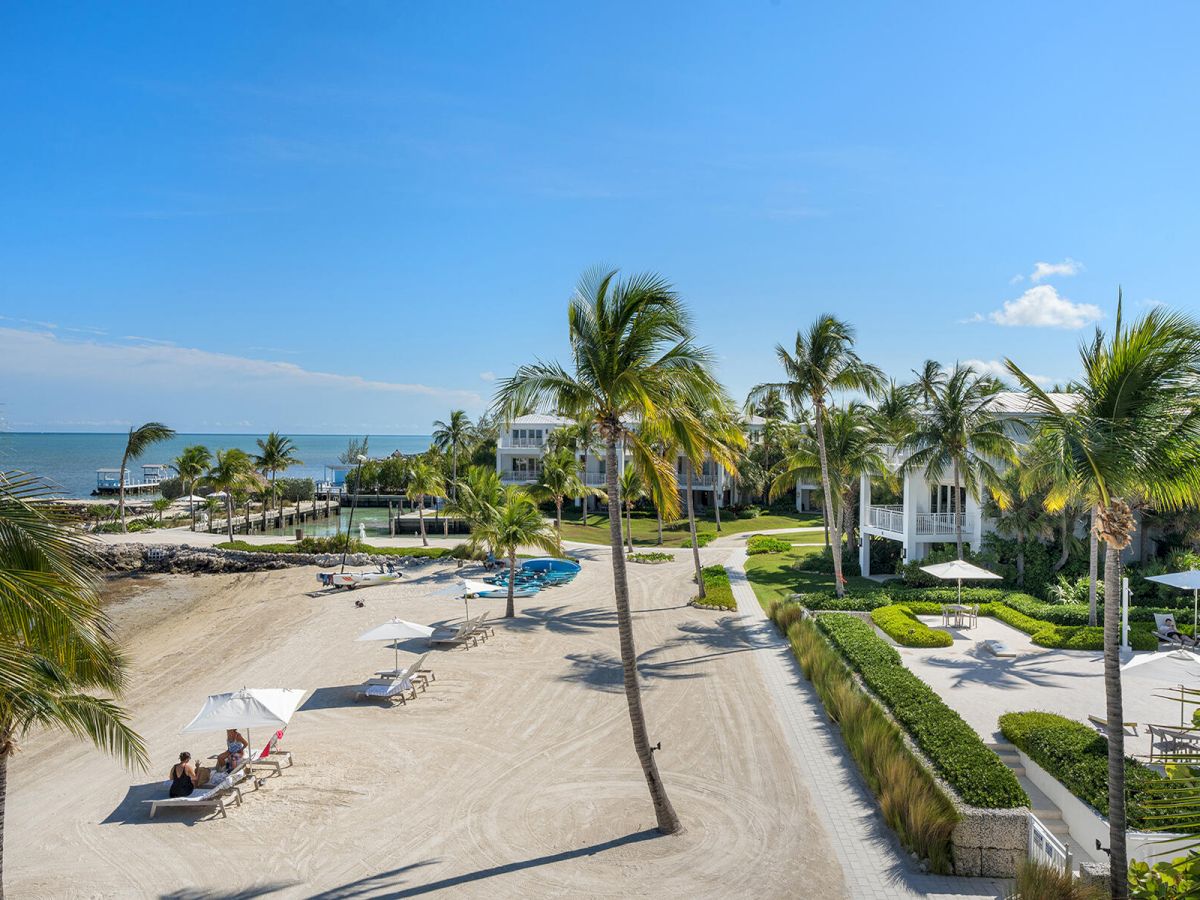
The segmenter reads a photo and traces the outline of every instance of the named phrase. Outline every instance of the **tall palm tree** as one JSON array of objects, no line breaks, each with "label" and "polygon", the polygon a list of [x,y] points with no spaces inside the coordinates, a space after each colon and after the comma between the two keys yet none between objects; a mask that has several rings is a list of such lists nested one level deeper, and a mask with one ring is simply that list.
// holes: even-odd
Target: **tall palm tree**
[{"label": "tall palm tree", "polygon": [[868,395],[877,394],[884,377],[879,369],[864,362],[853,349],[855,332],[851,326],[828,314],[823,314],[817,318],[806,332],[797,332],[792,353],[782,345],[777,345],[776,353],[785,375],[785,381],[760,385],[752,391],[752,396],[759,397],[775,387],[790,399],[794,407],[801,407],[807,399],[811,406],[821,464],[821,474],[826,522],[831,534],[836,593],[838,597],[844,596],[844,579],[842,574],[841,537],[833,510],[832,491],[824,432],[825,412],[831,393],[841,391],[860,391]]},{"label": "tall palm tree", "polygon": [[982,496],[984,488],[999,482],[996,463],[1016,464],[1016,447],[1012,435],[994,407],[999,385],[994,379],[979,375],[970,366],[956,365],[949,375],[936,386],[928,401],[929,407],[920,418],[917,429],[901,442],[900,449],[909,454],[901,465],[901,472],[922,470],[927,480],[937,483],[950,469],[954,491],[952,504],[958,560],[963,558],[963,489],[975,496]]},{"label": "tall palm tree", "polygon": [[180,479],[188,494],[189,512],[191,519],[191,530],[196,531],[196,517],[193,496],[197,485],[209,469],[213,458],[208,448],[202,445],[192,445],[185,448],[172,464],[172,468]]},{"label": "tall palm tree", "polygon": [[943,387],[947,376],[941,364],[935,360],[927,359],[919,370],[912,370],[916,378],[913,385],[922,404],[926,407],[931,406],[935,397]]},{"label": "tall palm tree", "polygon": [[604,496],[603,491],[586,486],[580,475],[573,451],[567,447],[547,451],[543,458],[542,468],[538,481],[533,487],[533,494],[554,501],[556,513],[555,520],[557,530],[561,532],[563,502],[567,497]]},{"label": "tall palm tree", "polygon": [[260,452],[254,457],[254,464],[269,479],[270,495],[273,504],[276,498],[275,486],[277,473],[295,465],[301,465],[302,461],[297,457],[294,442],[288,437],[272,430],[265,440],[259,438],[256,442]]},{"label": "tall palm tree", "polygon": [[[1030,394],[1033,411],[1040,415],[1039,440],[1057,449],[1053,457],[1063,472],[1084,487],[1085,495],[1097,498],[1098,513],[1096,529],[1105,546],[1104,597],[1104,671],[1107,720],[1122,722],[1123,710],[1119,658],[1120,552],[1129,545],[1136,523],[1129,502],[1143,496],[1158,509],[1171,510],[1200,502],[1200,323],[1190,317],[1156,307],[1130,326],[1123,320],[1120,294],[1115,325],[1110,336],[1098,330],[1092,342],[1081,348],[1082,371],[1075,409],[1063,409],[1011,360],[1005,360],[1010,371]],[[1111,729],[1108,742],[1108,806],[1111,892],[1116,899],[1128,897],[1126,835],[1124,740],[1120,729]]]},{"label": "tall palm tree", "polygon": [[505,618],[515,617],[514,596],[517,554],[521,547],[536,547],[553,555],[561,555],[561,544],[557,532],[549,526],[531,495],[521,487],[511,485],[504,488],[494,514],[480,524],[472,536],[471,542],[476,546],[486,544],[498,558],[506,558],[509,568]]},{"label": "tall palm tree", "polygon": [[112,637],[112,627],[101,607],[97,591],[97,565],[83,536],[42,500],[54,496],[51,488],[35,477],[19,471],[0,472],[0,612],[0,870],[0,899],[3,895],[4,810],[7,794],[8,762],[30,729],[59,728],[113,755],[129,766],[145,769],[147,757],[142,739],[129,727],[127,713],[116,703],[126,684],[126,659]]},{"label": "tall palm tree", "polygon": [[628,463],[620,474],[619,483],[619,496],[624,507],[626,522],[626,541],[629,554],[633,554],[632,528],[631,511],[636,502],[646,496],[647,491],[645,482],[636,466]]},{"label": "tall palm tree", "polygon": [[224,503],[227,519],[228,538],[232,542],[234,538],[232,519],[234,507],[234,493],[241,493],[258,485],[260,480],[256,472],[253,457],[236,447],[225,450],[218,450],[215,455],[215,461],[204,479],[205,483],[215,491],[220,491],[225,494]]},{"label": "tall palm tree", "polygon": [[748,397],[744,409],[748,415],[755,415],[764,419],[763,430],[763,452],[762,469],[765,473],[772,468],[772,448],[776,441],[781,424],[786,422],[788,412],[787,404],[778,388],[772,388],[756,400]]},{"label": "tall palm tree", "polygon": [[622,551],[617,454],[623,442],[664,505],[663,513],[671,517],[679,511],[674,469],[654,453],[642,434],[625,424],[636,419],[653,431],[675,401],[688,400],[699,406],[718,389],[711,371],[711,355],[693,343],[689,315],[669,285],[657,275],[641,275],[622,281],[615,271],[596,271],[584,275],[568,307],[568,323],[573,362],[572,371],[554,363],[525,364],[499,386],[497,401],[504,413],[523,406],[547,407],[598,426],[605,450],[610,544],[623,679],[635,749],[648,785],[660,833],[675,833],[682,827],[662,783],[647,731],[638,675],[625,558]]},{"label": "tall palm tree", "polygon": [[123,532],[127,532],[125,501],[126,470],[130,461],[138,459],[153,445],[171,439],[175,434],[174,430],[159,422],[148,422],[135,429],[130,427],[119,473],[119,515]]},{"label": "tall palm tree", "polygon": [[898,385],[893,378],[882,389],[877,397],[871,417],[872,427],[883,443],[894,447],[899,445],[916,429],[918,422],[918,406],[922,389],[916,384]]},{"label": "tall palm tree", "polygon": [[445,497],[446,489],[444,479],[439,468],[426,459],[420,459],[410,468],[407,491],[410,495],[416,494],[418,498],[418,505],[419,527],[423,546],[429,546],[424,519],[425,500],[427,496],[438,497]]},{"label": "tall palm tree", "polygon": [[[599,446],[600,439],[598,429],[595,423],[587,420],[581,420],[569,426],[565,430],[575,444],[575,452],[580,454],[580,474],[582,483],[586,486],[587,482],[587,465],[589,454]],[[581,501],[581,524],[586,525],[589,512],[589,496],[586,492],[580,495]]]},{"label": "tall palm tree", "polygon": [[475,439],[475,427],[464,410],[452,410],[448,423],[438,420],[433,423],[434,429],[432,437],[434,446],[442,452],[448,452],[451,457],[451,499],[456,495],[457,485],[457,465],[459,453],[468,448]]}]

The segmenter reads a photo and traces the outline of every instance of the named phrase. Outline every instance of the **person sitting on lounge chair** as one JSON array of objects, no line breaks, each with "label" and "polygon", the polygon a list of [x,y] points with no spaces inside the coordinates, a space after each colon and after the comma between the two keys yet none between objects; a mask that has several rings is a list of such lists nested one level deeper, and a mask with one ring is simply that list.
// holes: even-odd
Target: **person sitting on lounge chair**
[{"label": "person sitting on lounge chair", "polygon": [[169,792],[170,797],[183,797],[192,794],[195,789],[198,778],[195,764],[191,760],[191,754],[185,751],[180,753],[179,762],[172,766],[169,776],[170,785]]},{"label": "person sitting on lounge chair", "polygon": [[1197,644],[1196,638],[1184,634],[1178,631],[1173,615],[1166,615],[1160,620],[1156,635],[1165,641],[1195,648]]},{"label": "person sitting on lounge chair", "polygon": [[217,767],[230,771],[240,765],[245,757],[245,752],[248,745],[247,740],[235,729],[228,729],[226,733],[227,750],[217,756]]}]

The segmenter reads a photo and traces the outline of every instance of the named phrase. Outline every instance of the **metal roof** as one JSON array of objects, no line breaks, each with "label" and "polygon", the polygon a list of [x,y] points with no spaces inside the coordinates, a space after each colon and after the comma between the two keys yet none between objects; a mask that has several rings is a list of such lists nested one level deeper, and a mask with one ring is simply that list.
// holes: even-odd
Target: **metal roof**
[{"label": "metal roof", "polygon": [[[1017,391],[1002,391],[997,393],[991,407],[993,411],[1004,414],[1019,415],[1039,415],[1039,408],[1034,405],[1028,393]],[[1081,399],[1080,395],[1071,393],[1048,393],[1047,395],[1060,411],[1065,412],[1072,411],[1079,403]]]}]

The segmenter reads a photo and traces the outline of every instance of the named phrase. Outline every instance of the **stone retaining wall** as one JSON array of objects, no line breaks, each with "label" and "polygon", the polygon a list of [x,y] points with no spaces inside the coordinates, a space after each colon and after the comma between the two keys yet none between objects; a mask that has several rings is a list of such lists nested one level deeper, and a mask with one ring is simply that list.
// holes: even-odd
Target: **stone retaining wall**
[{"label": "stone retaining wall", "polygon": [[[95,552],[103,568],[115,573],[143,572],[150,573],[226,573],[268,571],[298,566],[331,566],[341,564],[341,553],[321,553],[317,554],[256,552],[203,547],[133,544],[101,545]],[[420,567],[433,562],[431,558],[419,556],[399,556],[356,553],[346,555],[346,565],[359,567],[364,566],[391,565],[398,568]]]}]

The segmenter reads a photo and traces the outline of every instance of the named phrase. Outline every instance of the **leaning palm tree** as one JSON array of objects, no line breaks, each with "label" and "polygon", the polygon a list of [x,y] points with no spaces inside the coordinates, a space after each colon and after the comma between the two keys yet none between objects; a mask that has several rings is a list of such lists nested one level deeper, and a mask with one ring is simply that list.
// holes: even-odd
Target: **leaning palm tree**
[{"label": "leaning palm tree", "polygon": [[944,386],[947,376],[941,364],[935,360],[927,359],[919,370],[912,370],[916,377],[913,386],[922,404],[926,407],[931,406],[935,397]]},{"label": "leaning palm tree", "polygon": [[[1032,410],[1040,416],[1039,439],[1056,450],[1053,457],[1061,471],[1082,486],[1086,496],[1096,497],[1099,511],[1096,529],[1105,546],[1104,595],[1104,671],[1107,721],[1123,722],[1119,648],[1120,556],[1137,525],[1129,501],[1143,496],[1158,509],[1173,510],[1200,502],[1200,322],[1187,316],[1156,307],[1130,326],[1124,322],[1119,294],[1115,325],[1111,336],[1097,330],[1094,340],[1080,349],[1083,374],[1077,389],[1077,406],[1065,410],[1012,361],[1005,361],[1010,371],[1030,394]],[[1108,809],[1111,894],[1118,899],[1128,897],[1127,875],[1124,738],[1120,728],[1108,730]]]},{"label": "leaning palm tree", "polygon": [[29,731],[55,727],[92,744],[130,766],[145,769],[147,758],[143,741],[129,726],[126,712],[115,702],[126,684],[125,658],[111,636],[112,628],[100,605],[96,563],[82,535],[42,500],[54,496],[53,490],[35,477],[19,471],[0,472],[0,664],[0,894],[3,898],[3,834],[9,760],[18,749],[20,741]]},{"label": "leaning palm tree", "polygon": [[196,531],[196,516],[193,496],[197,485],[207,472],[212,462],[212,456],[207,447],[200,445],[192,445],[185,448],[172,464],[172,468],[180,479],[188,494],[189,513],[191,518],[191,530]]},{"label": "leaning palm tree", "polygon": [[553,555],[561,555],[561,545],[558,534],[545,519],[531,495],[521,487],[506,486],[493,515],[479,525],[472,535],[470,544],[475,547],[486,544],[498,558],[506,558],[509,568],[505,618],[515,617],[514,596],[517,554],[522,547],[535,547]]},{"label": "leaning palm tree", "polygon": [[605,447],[610,546],[623,678],[635,749],[646,779],[660,833],[676,833],[681,826],[661,780],[647,730],[638,677],[625,557],[622,551],[617,454],[622,442],[648,481],[654,482],[651,493],[664,503],[663,514],[670,517],[678,513],[678,498],[674,471],[628,423],[636,420],[653,431],[676,401],[689,400],[698,406],[718,388],[711,372],[711,355],[693,343],[689,318],[682,303],[664,279],[648,274],[621,281],[615,271],[595,271],[584,276],[567,310],[573,369],[545,362],[523,365],[499,386],[497,403],[506,416],[521,407],[553,408],[573,418],[597,425]]},{"label": "leaning palm tree", "polygon": [[276,474],[296,465],[301,465],[302,461],[296,455],[296,450],[293,440],[272,430],[265,440],[259,438],[256,442],[260,452],[254,456],[254,464],[269,480],[269,495],[273,504],[276,499]]},{"label": "leaning palm tree", "polygon": [[233,526],[234,494],[245,492],[259,485],[260,479],[256,472],[253,458],[244,451],[237,448],[216,451],[214,463],[203,480],[214,492],[219,491],[224,493],[224,504],[226,513],[228,538],[232,542],[234,538]]},{"label": "leaning palm tree", "polygon": [[423,546],[429,546],[424,519],[425,501],[427,496],[442,497],[446,494],[445,482],[439,467],[424,458],[413,464],[410,470],[406,491],[410,496],[414,494],[418,497],[418,506],[419,528]]},{"label": "leaning palm tree", "polygon": [[631,513],[634,505],[646,496],[647,492],[645,481],[642,477],[640,471],[635,465],[630,464],[625,466],[619,477],[619,495],[624,508],[626,523],[626,541],[629,554],[633,554],[632,523]]},{"label": "leaning palm tree", "polygon": [[448,423],[438,420],[433,423],[434,429],[432,436],[434,447],[443,452],[448,452],[451,456],[451,499],[455,496],[457,488],[457,465],[459,454],[471,446],[475,438],[475,427],[464,410],[452,410]]},{"label": "leaning palm tree", "polygon": [[776,353],[785,375],[786,381],[759,385],[751,393],[752,398],[763,396],[773,388],[779,390],[790,399],[794,408],[801,408],[807,400],[811,406],[821,464],[821,477],[824,499],[826,525],[830,529],[836,593],[839,598],[844,596],[841,553],[841,535],[836,525],[824,433],[825,412],[832,392],[855,390],[871,395],[877,393],[884,378],[879,369],[862,361],[853,349],[854,329],[832,315],[825,314],[818,317],[806,332],[797,332],[793,353],[782,345],[777,345]]},{"label": "leaning palm tree", "polygon": [[979,375],[970,366],[956,365],[949,375],[937,384],[928,401],[929,405],[914,431],[900,445],[900,450],[909,454],[900,467],[901,472],[922,470],[928,481],[939,482],[950,471],[953,485],[952,510],[954,517],[957,558],[963,559],[963,492],[982,497],[983,490],[999,481],[997,463],[1015,464],[1016,448],[1011,431],[994,408],[999,386],[995,379]]},{"label": "leaning palm tree", "polygon": [[136,428],[130,427],[121,464],[119,476],[119,499],[118,503],[122,532],[127,532],[125,505],[125,493],[126,471],[129,462],[140,458],[152,445],[166,441],[175,436],[174,430],[159,422],[148,422]]},{"label": "leaning palm tree", "polygon": [[534,495],[553,501],[555,505],[555,519],[556,529],[561,533],[563,501],[568,497],[604,496],[604,491],[586,486],[579,473],[573,451],[565,447],[559,449],[548,451],[543,457],[542,468],[538,481],[533,487]]}]

